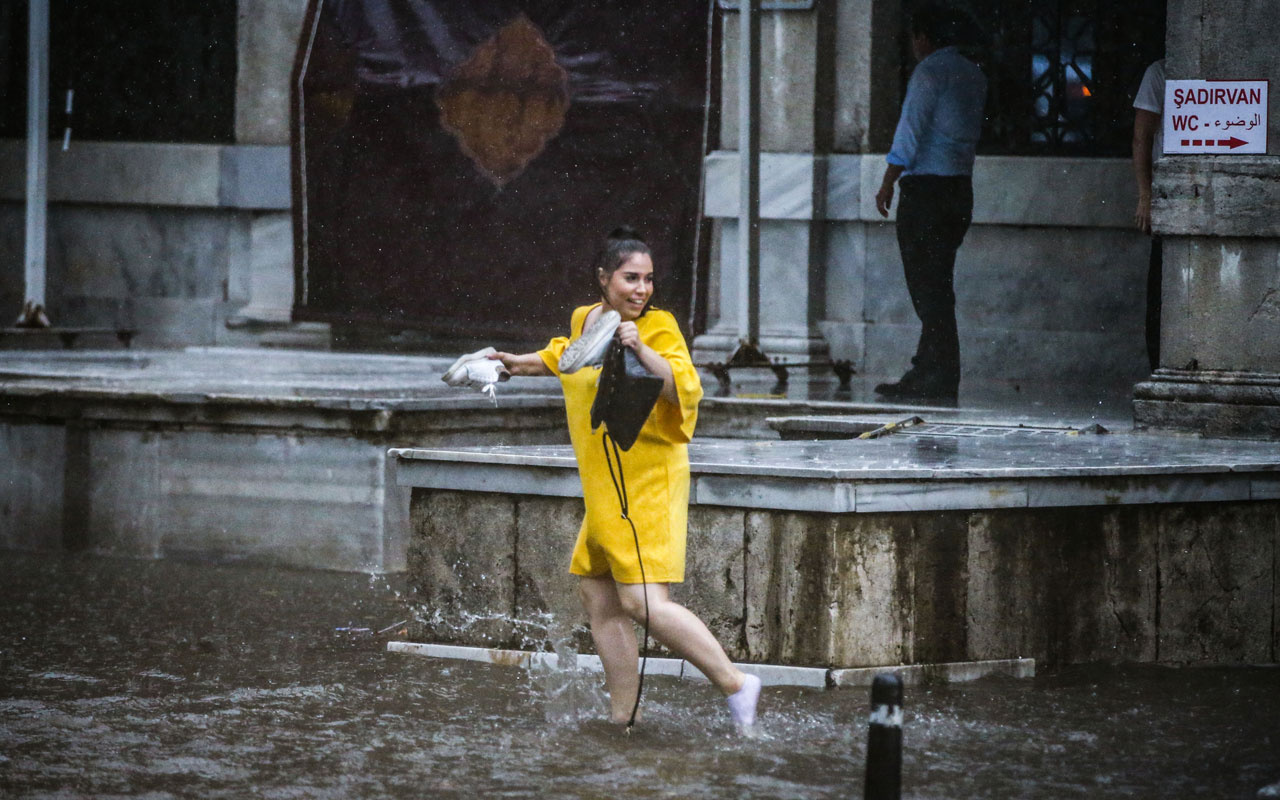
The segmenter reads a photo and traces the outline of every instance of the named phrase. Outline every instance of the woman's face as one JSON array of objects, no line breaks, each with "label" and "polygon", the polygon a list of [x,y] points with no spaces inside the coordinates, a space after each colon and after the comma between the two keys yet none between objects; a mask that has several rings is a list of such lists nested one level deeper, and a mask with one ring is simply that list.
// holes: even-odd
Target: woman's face
[{"label": "woman's face", "polygon": [[632,321],[638,318],[653,294],[653,265],[650,255],[643,253],[633,253],[608,276],[602,269],[598,273],[602,294],[607,305],[618,311],[623,321]]}]

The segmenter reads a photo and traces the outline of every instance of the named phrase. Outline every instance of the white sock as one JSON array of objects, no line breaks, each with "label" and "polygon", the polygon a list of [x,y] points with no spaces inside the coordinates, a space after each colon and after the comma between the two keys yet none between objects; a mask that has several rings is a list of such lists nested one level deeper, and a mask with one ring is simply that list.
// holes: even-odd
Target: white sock
[{"label": "white sock", "polygon": [[735,725],[740,729],[749,729],[754,725],[758,700],[761,689],[761,682],[759,678],[750,674],[746,674],[741,689],[726,698]]}]

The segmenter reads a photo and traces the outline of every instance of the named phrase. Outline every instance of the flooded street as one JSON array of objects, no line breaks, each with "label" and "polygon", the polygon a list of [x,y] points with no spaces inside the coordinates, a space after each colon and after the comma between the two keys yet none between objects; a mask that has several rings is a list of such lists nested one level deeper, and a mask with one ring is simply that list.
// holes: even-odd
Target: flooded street
[{"label": "flooded street", "polygon": [[[199,796],[204,797],[861,797],[867,695],[862,691],[765,690],[759,739],[735,738],[720,699],[708,685],[648,678],[643,721],[631,737],[602,722],[597,676],[583,675],[553,697],[548,686],[563,686],[566,677],[385,653],[383,629],[415,613],[395,582],[366,576],[196,564],[4,553],[0,570],[0,795],[7,797]],[[1280,781],[1280,668],[1191,669],[1091,667],[1043,670],[1035,680],[992,679],[949,687],[907,688],[903,796],[916,798],[1023,797],[1254,798],[1261,787]]]}]

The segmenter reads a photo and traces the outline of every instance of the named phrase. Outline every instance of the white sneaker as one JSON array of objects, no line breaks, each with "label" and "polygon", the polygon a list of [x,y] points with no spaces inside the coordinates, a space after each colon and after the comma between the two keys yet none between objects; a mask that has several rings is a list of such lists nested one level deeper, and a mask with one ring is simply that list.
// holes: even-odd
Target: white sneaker
[{"label": "white sneaker", "polygon": [[444,373],[441,380],[453,387],[474,386],[483,386],[510,379],[510,374],[500,361],[488,359],[489,355],[496,353],[494,347],[486,347],[478,351],[460,357]]},{"label": "white sneaker", "polygon": [[488,388],[499,382],[504,382],[510,379],[510,373],[500,361],[483,358],[465,363],[466,385],[473,386],[479,386],[489,392]]},{"label": "white sneaker", "polygon": [[743,684],[739,690],[726,698],[733,721],[739,732],[746,733],[750,731],[754,725],[756,718],[757,706],[762,684],[758,676],[746,674]]},{"label": "white sneaker", "polygon": [[620,314],[612,308],[604,311],[590,327],[584,331],[580,337],[569,344],[558,361],[558,371],[563,374],[571,374],[584,367],[600,363],[609,344],[621,321]]}]

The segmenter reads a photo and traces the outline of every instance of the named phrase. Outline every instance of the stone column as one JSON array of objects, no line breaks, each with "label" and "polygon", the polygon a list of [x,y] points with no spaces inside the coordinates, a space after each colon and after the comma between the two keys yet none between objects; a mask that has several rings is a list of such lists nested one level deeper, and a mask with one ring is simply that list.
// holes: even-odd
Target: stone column
[{"label": "stone column", "polygon": [[1226,155],[1168,156],[1157,163],[1153,191],[1153,227],[1163,238],[1163,304],[1161,326],[1161,365],[1149,380],[1135,387],[1135,422],[1138,426],[1194,431],[1212,435],[1280,437],[1280,211],[1280,101],[1274,88],[1280,85],[1280,64],[1275,45],[1280,25],[1259,3],[1248,0],[1168,0],[1167,69],[1168,79],[1269,80],[1272,88],[1268,103],[1269,145],[1267,155],[1236,156]]},{"label": "stone column", "polygon": [[307,8],[307,0],[238,0],[237,43],[237,68],[235,122],[236,143],[243,145],[288,145],[290,141],[290,80],[299,37]]},{"label": "stone column", "polygon": [[[823,246],[821,230],[812,218],[817,147],[824,137],[818,121],[830,113],[830,102],[819,102],[820,73],[830,51],[824,35],[830,12],[813,10],[764,11],[761,21],[761,145],[760,316],[760,346],[771,357],[806,356],[827,351],[816,323],[820,320],[823,274],[813,252]],[[737,221],[726,217],[737,214],[737,153],[719,152],[708,159],[708,207],[720,206],[725,218],[717,224],[710,283],[715,292],[709,299],[709,330],[693,342],[697,359],[723,359],[737,347],[739,336],[738,268],[736,251]],[[726,10],[723,21],[720,146],[736,148],[737,132],[739,37],[736,12]],[[803,214],[788,215],[777,210],[780,198],[788,198],[786,205],[806,207]],[[782,175],[775,153],[804,154],[800,159],[790,158]]]},{"label": "stone column", "polygon": [[[262,159],[286,159],[290,141],[290,79],[307,5],[307,0],[238,0],[237,37],[237,77],[235,115],[236,144]],[[289,211],[254,213],[250,220],[248,257],[236,262],[230,284],[241,289],[232,296],[246,304],[228,318],[228,327],[250,329],[289,325],[294,293],[292,223]],[[268,176],[278,178],[276,172],[249,172],[238,178],[250,183]]]},{"label": "stone column", "polygon": [[[897,4],[884,0],[818,0],[810,10],[764,11],[761,24],[762,98],[761,141],[761,347],[770,357],[801,358],[827,355],[830,347],[824,333],[832,330],[828,285],[834,259],[842,263],[852,257],[847,251],[861,248],[860,241],[850,242],[846,223],[832,241],[830,198],[856,202],[847,190],[861,182],[848,159],[831,160],[834,153],[860,153],[887,146],[897,109]],[[723,27],[720,150],[708,156],[706,214],[717,220],[708,291],[708,330],[693,342],[698,360],[722,360],[737,347],[739,334],[737,281],[737,154],[733,150],[737,141],[737,68],[738,36],[736,12],[727,11]],[[845,285],[842,271],[833,269],[837,290]],[[849,348],[841,347],[840,358],[850,358]],[[843,326],[860,335],[861,325]],[[844,330],[836,331],[840,341],[849,338]]]}]

